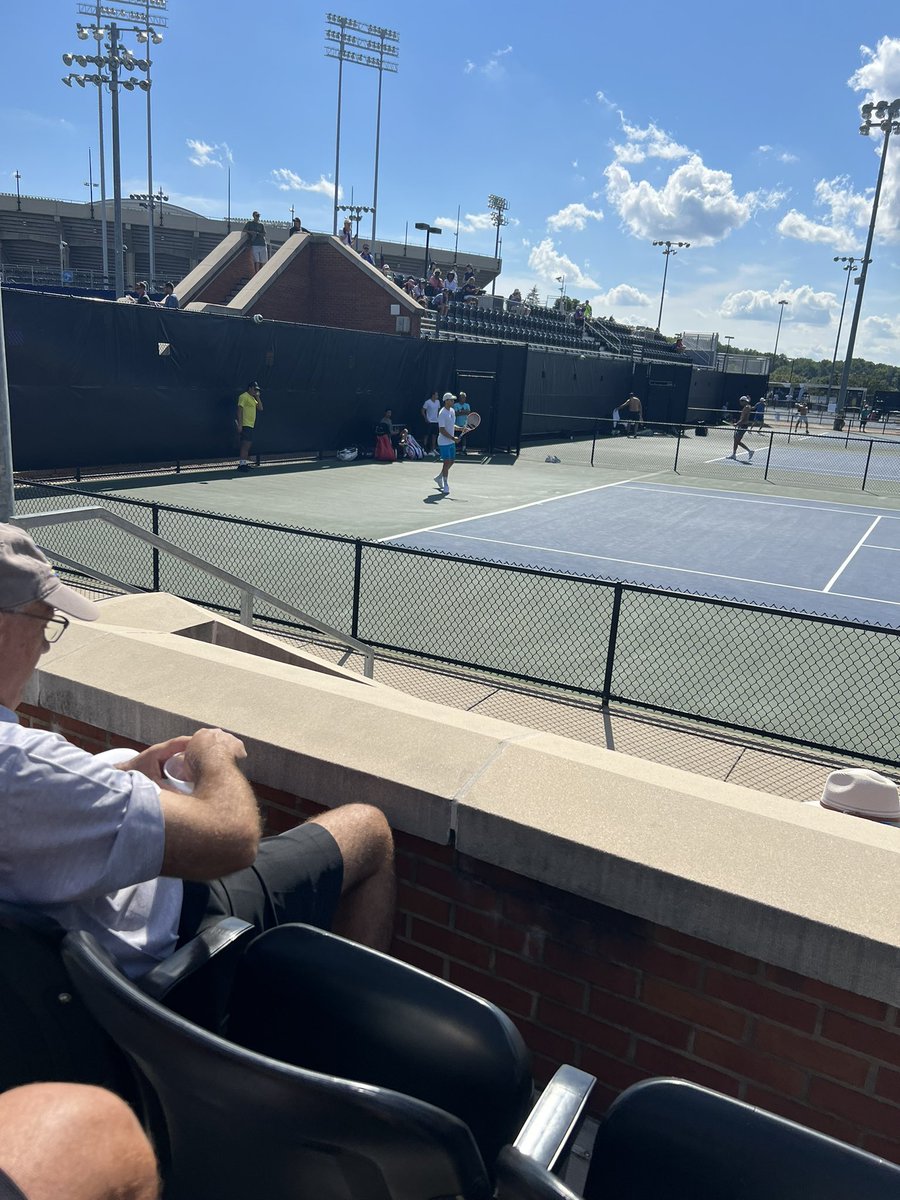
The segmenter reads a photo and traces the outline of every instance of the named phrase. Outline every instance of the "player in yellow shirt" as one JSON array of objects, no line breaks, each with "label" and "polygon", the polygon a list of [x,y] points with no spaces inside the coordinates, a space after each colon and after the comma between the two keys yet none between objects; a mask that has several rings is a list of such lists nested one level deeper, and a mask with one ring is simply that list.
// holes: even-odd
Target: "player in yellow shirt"
[{"label": "player in yellow shirt", "polygon": [[240,444],[238,470],[243,471],[251,469],[252,465],[249,460],[249,454],[257,413],[263,411],[259,384],[255,382],[250,384],[246,390],[239,395],[237,403],[237,417],[236,424],[240,434]]}]

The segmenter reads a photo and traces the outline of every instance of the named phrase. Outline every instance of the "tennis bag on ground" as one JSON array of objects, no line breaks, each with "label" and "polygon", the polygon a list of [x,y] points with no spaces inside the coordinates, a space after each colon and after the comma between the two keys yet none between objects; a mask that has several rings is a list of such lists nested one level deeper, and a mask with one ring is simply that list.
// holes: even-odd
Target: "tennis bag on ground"
[{"label": "tennis bag on ground", "polygon": [[424,458],[424,452],[422,447],[412,434],[408,434],[407,439],[406,453],[408,458],[415,459],[420,459]]},{"label": "tennis bag on ground", "polygon": [[374,458],[376,461],[393,462],[396,460],[396,453],[391,442],[390,437],[386,434],[380,434],[376,437],[375,444]]}]

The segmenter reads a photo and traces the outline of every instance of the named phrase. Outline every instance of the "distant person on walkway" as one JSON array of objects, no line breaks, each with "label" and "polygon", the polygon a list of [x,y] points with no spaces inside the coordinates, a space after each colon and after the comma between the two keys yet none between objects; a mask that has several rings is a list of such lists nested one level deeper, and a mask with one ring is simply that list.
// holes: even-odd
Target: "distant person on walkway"
[{"label": "distant person on walkway", "polygon": [[626,423],[627,436],[636,438],[639,425],[642,423],[642,406],[640,398],[632,391],[620,407],[620,410],[624,410],[624,419]]},{"label": "distant person on walkway", "polygon": [[152,305],[153,303],[148,293],[148,285],[145,281],[136,282],[135,291],[136,303],[144,305]]},{"label": "distant person on walkway", "polygon": [[752,426],[759,435],[762,435],[766,408],[766,401],[764,397],[760,397],[755,406],[753,411]]},{"label": "distant person on walkway", "polygon": [[292,221],[292,225],[289,231],[288,236],[299,234],[306,232],[302,226],[301,219],[295,216]]},{"label": "distant person on walkway", "polygon": [[860,421],[860,430],[865,433],[866,429],[867,423],[871,414],[867,404],[864,402],[861,407],[859,419]]},{"label": "distant person on walkway", "polygon": [[443,406],[440,411],[439,418],[438,452],[442,462],[442,469],[440,474],[435,477],[435,482],[441,492],[447,497],[450,493],[448,478],[449,472],[455,460],[455,452],[457,439],[455,427],[456,423],[456,416],[454,405],[456,398],[452,393],[448,392],[443,395]]},{"label": "distant person on walkway", "polygon": [[805,433],[809,435],[808,412],[808,404],[805,398],[801,396],[798,398],[796,406],[796,418],[794,430],[795,434],[799,432],[801,421],[803,422],[805,429]]},{"label": "distant person on walkway", "polygon": [[422,414],[425,425],[424,446],[425,453],[432,457],[437,457],[437,443],[439,430],[438,419],[441,407],[441,403],[438,397],[438,391],[434,390],[429,398],[424,401],[422,408]]},{"label": "distant person on walkway", "polygon": [[239,395],[237,403],[237,425],[240,435],[240,445],[238,471],[245,471],[250,470],[253,464],[248,460],[257,416],[257,412],[263,411],[260,389],[258,383],[253,382]]},{"label": "distant person on walkway", "polygon": [[374,259],[371,253],[370,247],[368,243],[364,243],[362,249],[359,253],[361,258],[369,264],[374,266]]},{"label": "distant person on walkway", "polygon": [[751,418],[751,406],[749,396],[745,395],[741,397],[742,408],[735,423],[733,451],[728,458],[732,460],[737,460],[737,450],[740,446],[748,452],[748,462],[752,459],[754,452],[743,441],[744,434],[748,432]]},{"label": "distant person on walkway", "polygon": [[258,272],[268,259],[268,253],[266,231],[260,220],[260,215],[258,211],[253,211],[252,220],[246,223],[242,230],[250,237],[254,274]]},{"label": "distant person on walkway", "polygon": [[174,282],[168,281],[164,284],[164,298],[161,305],[166,308],[179,309],[180,303],[175,292]]},{"label": "distant person on walkway", "polygon": [[344,219],[344,220],[341,232],[339,236],[341,241],[348,246],[352,245],[353,238],[352,227],[352,220],[348,217]]}]

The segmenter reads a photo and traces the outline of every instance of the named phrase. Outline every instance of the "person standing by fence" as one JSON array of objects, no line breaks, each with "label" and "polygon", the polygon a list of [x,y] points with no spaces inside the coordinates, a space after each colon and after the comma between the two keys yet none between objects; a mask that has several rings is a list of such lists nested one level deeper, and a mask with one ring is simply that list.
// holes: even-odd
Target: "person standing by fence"
[{"label": "person standing by fence", "polygon": [[752,460],[754,453],[743,441],[744,434],[748,432],[751,418],[751,406],[749,396],[745,395],[741,397],[742,409],[736,420],[734,434],[733,452],[728,458],[732,460],[737,460],[736,453],[739,446],[748,452],[748,462]]},{"label": "person standing by fence", "polygon": [[240,437],[239,461],[237,469],[242,472],[251,469],[252,465],[249,461],[249,454],[258,410],[263,411],[260,391],[258,383],[254,382],[238,397],[237,406],[237,425]]},{"label": "person standing by fence", "polygon": [[794,432],[799,434],[800,425],[802,420],[804,425],[806,434],[809,435],[808,412],[808,404],[805,398],[801,396],[797,401],[796,410],[796,418]]}]

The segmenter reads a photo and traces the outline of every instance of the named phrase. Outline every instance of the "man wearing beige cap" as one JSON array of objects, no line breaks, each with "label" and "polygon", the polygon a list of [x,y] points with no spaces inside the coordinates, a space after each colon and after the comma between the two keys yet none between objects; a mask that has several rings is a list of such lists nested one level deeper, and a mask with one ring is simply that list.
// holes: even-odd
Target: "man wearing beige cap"
[{"label": "man wearing beige cap", "polygon": [[[101,615],[98,606],[63,584],[29,536],[12,525],[0,524],[0,845],[0,899],[40,908],[66,928],[90,930],[131,977],[138,977],[217,916],[235,915],[264,928],[290,920],[319,925],[381,950],[387,948],[392,926],[394,881],[391,832],[380,810],[355,803],[323,814],[279,836],[262,839],[255,796],[238,765],[247,755],[241,741],[221,729],[203,729],[153,746],[113,768],[53,733],[20,726],[14,711],[41,656],[65,633],[70,617],[91,621]],[[182,752],[194,785],[191,796],[169,790],[162,766]]]}]

